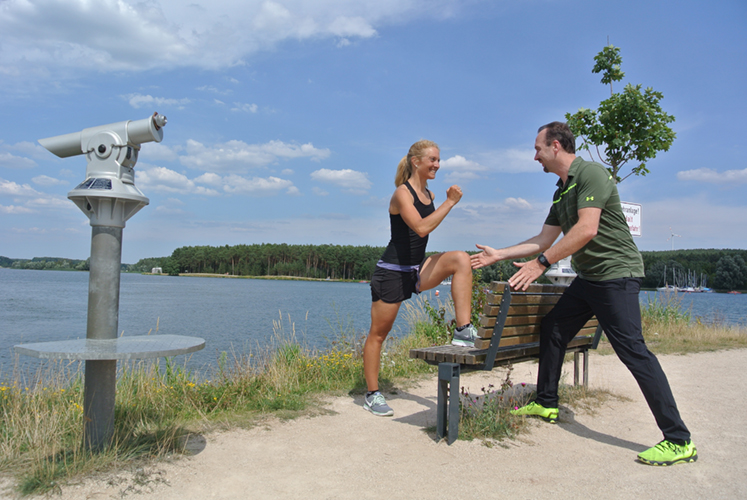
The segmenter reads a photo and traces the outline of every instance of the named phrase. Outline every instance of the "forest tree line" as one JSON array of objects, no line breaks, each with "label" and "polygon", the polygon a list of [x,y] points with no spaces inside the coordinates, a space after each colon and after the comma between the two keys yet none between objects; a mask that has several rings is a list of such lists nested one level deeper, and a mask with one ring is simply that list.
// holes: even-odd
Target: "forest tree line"
[{"label": "forest tree line", "polygon": [[[325,245],[254,244],[216,247],[210,246],[190,246],[176,249],[170,257],[141,259],[138,263],[127,267],[134,272],[150,272],[153,267],[161,267],[166,274],[195,273],[210,273],[240,276],[287,276],[325,279],[370,280],[376,264],[384,251],[384,247]],[[711,249],[651,251],[642,252],[646,273],[643,283],[643,288],[654,288],[666,285],[686,286],[686,283],[672,281],[689,279],[697,281],[696,285],[725,290],[747,289],[747,250]],[[482,270],[481,281],[505,280],[517,270],[510,262],[499,262]]]},{"label": "forest tree line", "polygon": [[[208,246],[193,246],[177,248],[169,257],[143,258],[135,264],[122,264],[122,272],[150,272],[152,268],[161,267],[164,273],[174,275],[182,273],[205,273],[241,276],[285,276],[324,279],[370,280],[376,264],[383,252],[385,247],[324,245],[254,244],[216,247]],[[696,249],[694,250],[650,251],[642,252],[646,273],[643,283],[643,288],[654,288],[666,285],[688,286],[687,279],[696,281],[695,286],[704,286],[721,290],[747,290],[747,250]],[[52,257],[36,257],[32,259],[16,259],[0,256],[0,267],[19,269],[89,271],[89,261]],[[481,270],[481,281],[505,280],[517,270],[511,262],[503,261]]]},{"label": "forest tree line", "polygon": [[226,274],[237,276],[285,276],[324,279],[357,280],[369,280],[379,259],[384,251],[383,247],[335,245],[251,244],[253,245],[218,246],[192,246],[177,248],[170,257],[143,259],[130,268],[134,271],[149,272],[154,267],[161,267],[164,273],[171,274],[196,273]]},{"label": "forest tree line", "polygon": [[52,257],[37,257],[30,259],[12,259],[4,256],[0,256],[0,267],[18,269],[49,270],[66,270],[89,271],[89,259],[83,260]]}]

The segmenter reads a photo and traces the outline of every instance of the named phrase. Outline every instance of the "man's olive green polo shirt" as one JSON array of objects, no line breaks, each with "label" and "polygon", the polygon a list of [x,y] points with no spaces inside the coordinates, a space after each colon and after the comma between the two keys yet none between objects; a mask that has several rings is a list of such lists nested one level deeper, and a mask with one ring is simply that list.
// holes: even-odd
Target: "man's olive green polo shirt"
[{"label": "man's olive green polo shirt", "polygon": [[572,261],[574,269],[581,278],[592,281],[598,281],[629,277],[644,277],[644,268],[642,258],[634,242],[621,207],[620,200],[616,184],[608,170],[599,164],[576,157],[570,167],[568,177],[565,185],[559,179],[558,188],[553,197],[553,204],[545,221],[547,225],[560,226],[565,235],[578,221],[578,209],[593,207],[602,209],[600,221],[597,235],[581,249],[573,254]]}]

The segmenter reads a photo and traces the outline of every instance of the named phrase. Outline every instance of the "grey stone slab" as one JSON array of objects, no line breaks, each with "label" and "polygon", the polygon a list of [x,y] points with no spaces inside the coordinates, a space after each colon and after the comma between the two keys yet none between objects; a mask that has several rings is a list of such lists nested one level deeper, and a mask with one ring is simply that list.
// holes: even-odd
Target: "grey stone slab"
[{"label": "grey stone slab", "polygon": [[167,357],[194,352],[202,349],[205,345],[205,340],[201,338],[175,335],[149,335],[146,336],[121,337],[109,340],[81,339],[24,344],[13,346],[16,353],[44,359],[93,360],[122,360]]}]

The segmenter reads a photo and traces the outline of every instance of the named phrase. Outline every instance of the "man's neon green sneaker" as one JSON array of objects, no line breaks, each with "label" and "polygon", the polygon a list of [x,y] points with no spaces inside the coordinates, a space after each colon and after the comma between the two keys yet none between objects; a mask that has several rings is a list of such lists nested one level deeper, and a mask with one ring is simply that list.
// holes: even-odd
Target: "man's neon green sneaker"
[{"label": "man's neon green sneaker", "polygon": [[695,462],[698,458],[697,454],[697,450],[692,441],[690,441],[685,445],[679,445],[668,440],[664,440],[653,447],[639,454],[638,459],[645,464],[659,466],[665,466],[683,463]]},{"label": "man's neon green sneaker", "polygon": [[520,408],[516,408],[510,411],[511,414],[515,415],[538,416],[550,423],[556,423],[558,416],[558,408],[546,408],[534,402],[532,402]]}]

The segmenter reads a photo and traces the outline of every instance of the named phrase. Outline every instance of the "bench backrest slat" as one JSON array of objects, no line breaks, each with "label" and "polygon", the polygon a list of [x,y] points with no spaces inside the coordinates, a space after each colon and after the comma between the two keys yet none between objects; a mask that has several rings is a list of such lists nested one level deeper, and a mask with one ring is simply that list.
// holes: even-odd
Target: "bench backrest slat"
[{"label": "bench backrest slat", "polygon": [[[509,314],[503,327],[516,326],[530,324],[539,324],[544,315],[526,315],[510,316]],[[487,329],[492,329],[495,325],[496,317],[481,316],[480,319],[479,327],[483,327]],[[597,323],[595,318],[589,321]]]},{"label": "bench backrest slat", "polygon": [[[510,310],[509,313],[518,314],[537,314],[546,315],[554,306],[554,304],[548,304],[544,305],[524,305],[510,306]],[[498,315],[500,307],[500,304],[494,305],[487,304],[484,308],[481,316],[490,317],[494,317]]]},{"label": "bench backrest slat", "polygon": [[[530,333],[540,333],[540,321],[530,322],[526,321],[521,318],[507,318],[506,322],[501,335],[503,338]],[[482,338],[491,338],[493,335],[494,327],[481,327],[478,328],[478,335]],[[595,317],[593,318],[584,325],[584,327],[595,327],[599,324]],[[509,325],[509,320],[516,323]]]},{"label": "bench backrest slat", "polygon": [[[511,291],[514,293],[555,293],[562,294],[567,289],[567,285],[559,285],[545,284],[531,283],[526,291],[520,292]],[[506,289],[509,283],[503,282],[493,281],[488,288],[488,290],[494,293],[503,293]]]},{"label": "bench backrest slat", "polygon": [[[522,305],[526,304],[531,305],[541,305],[546,304],[553,305],[560,299],[560,294],[525,294],[513,291],[511,305]],[[488,305],[499,305],[502,299],[502,294],[487,294],[486,301]]]},{"label": "bench backrest slat", "polygon": [[[524,343],[539,342],[540,336],[539,326],[534,329],[528,329],[507,337],[505,332],[500,341],[499,346],[502,347]],[[593,335],[596,331],[597,325],[591,325],[587,324],[578,332],[577,336]],[[476,345],[475,348],[487,348],[489,345],[489,339],[483,339],[484,345],[483,347]]]},{"label": "bench backrest slat", "polygon": [[[504,347],[524,343],[539,342],[540,334],[540,329],[539,325],[528,325],[517,327],[505,327],[499,343],[499,347]],[[597,320],[591,320],[578,332],[577,336],[593,335],[598,325]],[[485,349],[489,348],[491,342],[491,338],[482,338],[475,341],[475,348],[481,349]]]}]

